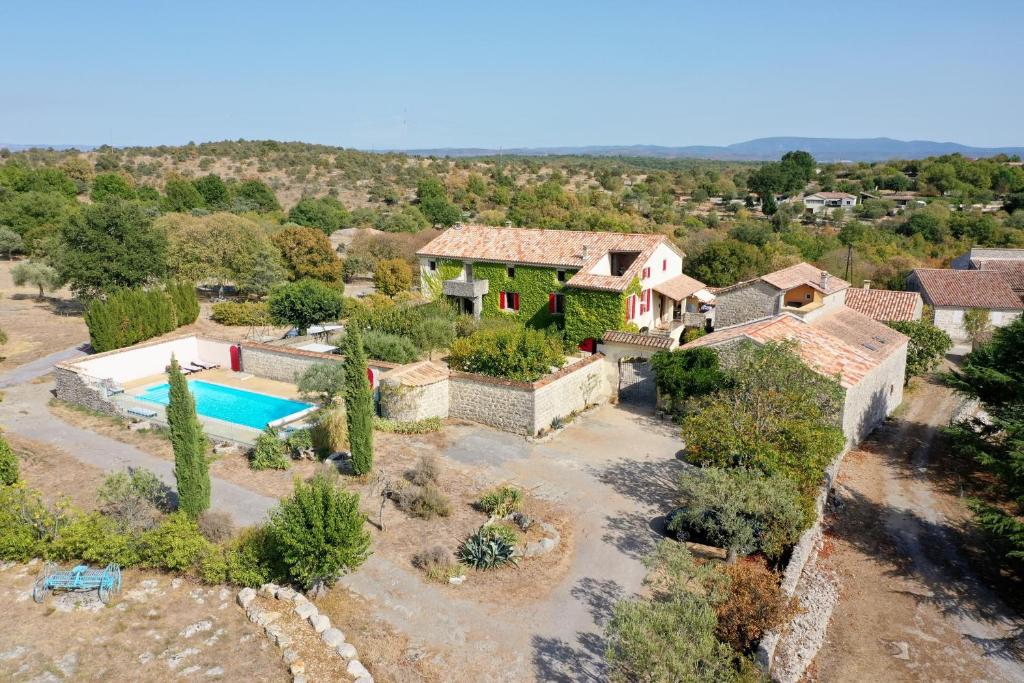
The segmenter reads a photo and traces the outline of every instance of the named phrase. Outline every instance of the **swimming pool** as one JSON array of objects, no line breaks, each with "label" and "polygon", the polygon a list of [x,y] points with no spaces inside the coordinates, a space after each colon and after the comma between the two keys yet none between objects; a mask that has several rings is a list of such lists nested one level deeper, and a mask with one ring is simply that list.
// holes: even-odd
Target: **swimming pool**
[{"label": "swimming pool", "polygon": [[[296,418],[313,408],[312,404],[252,392],[198,380],[188,382],[189,388],[196,401],[196,411],[201,415],[262,430],[268,425],[287,417]],[[164,405],[168,404],[169,385],[165,383],[151,387],[136,397],[141,400]]]}]

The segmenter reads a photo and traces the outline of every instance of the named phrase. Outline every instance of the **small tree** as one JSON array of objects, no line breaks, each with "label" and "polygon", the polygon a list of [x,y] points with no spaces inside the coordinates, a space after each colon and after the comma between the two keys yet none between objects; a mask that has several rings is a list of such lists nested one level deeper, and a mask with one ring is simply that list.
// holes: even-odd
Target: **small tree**
[{"label": "small tree", "polygon": [[19,478],[19,466],[17,457],[2,434],[0,432],[0,485],[4,485],[9,486],[15,484]]},{"label": "small tree", "polygon": [[361,335],[357,327],[353,327],[347,332],[343,345],[346,378],[345,397],[348,425],[348,435],[352,456],[354,474],[360,475],[370,472],[373,465],[373,402],[372,391],[368,377],[366,357],[362,344]]},{"label": "small tree", "polygon": [[681,507],[670,525],[670,530],[686,529],[693,531],[715,545],[727,549],[729,563],[735,562],[737,555],[746,555],[759,549],[770,558],[780,557],[787,547],[795,543],[805,525],[805,516],[800,501],[800,493],[792,480],[780,475],[766,476],[757,471],[744,469],[706,468],[684,475],[679,480]]},{"label": "small tree", "polygon": [[889,326],[905,335],[909,338],[905,382],[909,382],[911,377],[926,374],[934,370],[952,345],[949,335],[926,319],[915,321],[902,321],[890,322]]},{"label": "small tree", "polygon": [[268,310],[273,321],[279,325],[290,324],[297,328],[300,334],[304,334],[309,327],[314,324],[335,321],[341,316],[343,309],[343,298],[341,293],[336,289],[316,280],[305,279],[278,287],[271,294],[268,301]]},{"label": "small tree", "polygon": [[299,280],[309,278],[331,283],[341,288],[341,279],[342,265],[328,238],[322,231],[312,228],[295,226],[284,229],[272,236],[273,243],[280,250],[283,260],[292,280]]},{"label": "small tree", "polygon": [[249,457],[250,468],[254,470],[276,469],[281,470],[289,469],[289,462],[286,456],[286,446],[279,437],[277,431],[268,425],[257,439]]},{"label": "small tree", "polygon": [[44,297],[44,291],[53,291],[59,287],[60,281],[57,272],[51,267],[43,263],[30,261],[16,264],[11,270],[12,279],[16,286],[33,286],[38,288],[38,300],[42,301]]},{"label": "small tree", "polygon": [[319,589],[334,582],[341,571],[357,569],[369,555],[370,535],[363,527],[365,518],[359,507],[359,495],[339,489],[321,473],[307,483],[297,482],[293,494],[272,511],[269,532],[280,555],[289,579],[306,589]]},{"label": "small tree", "polygon": [[23,251],[24,247],[24,242],[21,236],[11,228],[4,226],[0,226],[0,252],[5,252],[9,260],[13,259],[13,253]]},{"label": "small tree", "polygon": [[330,406],[336,397],[341,396],[345,390],[346,377],[345,368],[342,363],[319,363],[311,366],[300,375],[296,373],[296,384],[300,393],[314,398],[325,406]]},{"label": "small tree", "polygon": [[174,474],[176,478],[180,509],[194,519],[210,507],[211,485],[205,453],[207,442],[196,413],[195,403],[176,359],[172,356],[169,377],[169,401],[166,411],[175,462]]},{"label": "small tree", "polygon": [[404,259],[388,259],[378,262],[374,274],[374,283],[378,291],[390,297],[400,292],[409,290],[412,282],[412,269]]},{"label": "small tree", "polygon": [[963,318],[963,327],[972,343],[980,340],[990,328],[990,320],[989,311],[985,309],[972,308],[965,312]]}]

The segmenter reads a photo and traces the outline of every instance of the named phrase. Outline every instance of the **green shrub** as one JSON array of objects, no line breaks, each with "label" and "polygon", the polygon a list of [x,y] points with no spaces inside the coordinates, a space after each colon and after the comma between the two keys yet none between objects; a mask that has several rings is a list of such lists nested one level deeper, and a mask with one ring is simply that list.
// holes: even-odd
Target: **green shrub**
[{"label": "green shrub", "polygon": [[909,382],[912,376],[923,375],[934,370],[952,345],[951,338],[943,331],[927,320],[897,321],[888,323],[889,326],[905,335],[909,338],[907,354],[907,360],[905,382]]},{"label": "green shrub", "polygon": [[717,546],[726,548],[731,558],[759,550],[772,559],[780,557],[787,548],[795,544],[808,521],[803,509],[800,490],[792,480],[782,475],[765,475],[755,470],[744,469],[704,468],[697,471],[683,474],[679,481],[681,508],[670,524],[670,530],[688,529]]},{"label": "green shrub", "polygon": [[167,284],[165,289],[170,299],[176,315],[176,325],[180,327],[194,323],[199,316],[200,308],[194,282],[172,281]]},{"label": "green shrub", "polygon": [[461,544],[458,555],[461,563],[476,569],[485,570],[497,568],[509,564],[515,564],[514,546],[501,537],[485,531],[485,527],[482,528],[470,536]]},{"label": "green shrub", "polygon": [[368,358],[388,362],[403,364],[412,362],[418,359],[419,353],[415,344],[408,338],[387,333],[369,330],[363,336],[363,344]]},{"label": "green shrub", "polygon": [[84,316],[90,335],[90,341],[94,351],[101,352],[125,347],[174,330],[178,325],[174,304],[167,292],[157,289],[137,289],[119,289],[103,299],[93,299],[86,308]]},{"label": "green shrub", "polygon": [[690,399],[709,394],[722,388],[728,382],[728,376],[719,369],[718,353],[710,348],[696,348],[671,351],[658,351],[651,358],[651,366],[655,373],[658,392],[670,402],[671,413],[680,414],[685,410],[686,402]]},{"label": "green shrub", "polygon": [[248,528],[235,540],[219,546],[211,546],[200,560],[200,574],[204,581],[211,584],[228,583],[241,586],[257,587],[265,583],[280,578],[279,560],[274,553],[273,543],[265,526]]},{"label": "green shrub", "polygon": [[359,567],[369,555],[370,535],[363,527],[365,518],[359,508],[359,495],[339,489],[325,475],[318,475],[307,483],[298,483],[290,497],[282,501],[271,513],[269,533],[278,552],[287,578],[305,589],[324,583],[330,585],[343,570],[353,570]]},{"label": "green shrub", "polygon": [[511,524],[498,522],[500,523],[486,524],[481,529],[481,533],[488,538],[495,538],[499,539],[513,547],[517,546],[520,541],[520,535],[517,529]]},{"label": "green shrub", "polygon": [[40,494],[36,491],[27,489],[23,484],[19,483],[12,486],[0,486],[0,560],[26,561],[34,557],[45,556],[49,543],[54,539],[65,520],[62,508],[52,509],[45,505]]},{"label": "green shrub", "polygon": [[16,483],[19,478],[19,467],[18,458],[11,448],[2,434],[0,432],[0,485],[10,486]]},{"label": "green shrub", "polygon": [[448,361],[450,366],[456,370],[521,381],[533,382],[548,374],[552,368],[560,368],[565,363],[564,348],[560,339],[540,331],[521,327],[505,327],[495,330],[482,330],[469,337],[454,340],[451,345]]},{"label": "green shrub", "polygon": [[155,474],[141,467],[109,474],[97,491],[97,499],[100,511],[115,521],[122,532],[141,531],[152,527],[156,522],[161,512],[168,510],[170,506],[169,489]]},{"label": "green shrub", "polygon": [[220,324],[228,326],[268,326],[272,325],[267,302],[223,302],[212,305],[211,319]]},{"label": "green shrub", "polygon": [[58,536],[49,547],[48,555],[54,559],[64,561],[79,560],[100,565],[104,565],[114,562],[126,568],[140,563],[140,556],[137,538],[132,533],[124,531],[114,518],[98,513],[73,516],[62,528]]},{"label": "green shrub", "polygon": [[522,509],[523,501],[523,495],[521,490],[515,487],[506,485],[493,489],[482,494],[476,505],[482,511],[495,517],[502,518],[512,513]]},{"label": "green shrub", "polygon": [[299,392],[305,396],[320,403],[325,407],[331,406],[335,398],[343,395],[345,388],[345,371],[343,362],[325,362],[313,364],[300,374],[296,372],[296,382]]},{"label": "green shrub", "polygon": [[267,426],[257,439],[253,448],[249,454],[249,464],[251,469],[256,470],[276,469],[281,470],[287,469],[290,465],[287,455],[287,446],[279,437],[277,431],[273,427]]},{"label": "green shrub", "polygon": [[374,428],[379,431],[391,433],[406,434],[420,434],[440,431],[443,427],[443,421],[438,417],[431,417],[413,421],[398,421],[384,418],[376,417],[374,421]]},{"label": "green shrub", "polygon": [[315,450],[313,435],[313,427],[297,429],[289,434],[286,441],[287,448],[291,451],[293,457],[297,457],[311,450]]},{"label": "green shrub", "polygon": [[332,322],[340,318],[343,310],[342,295],[338,289],[318,280],[303,279],[298,281],[279,286],[271,292],[268,301],[268,310],[273,322],[279,325],[292,325],[304,334],[311,325],[322,323]]},{"label": "green shrub", "polygon": [[143,533],[139,538],[139,553],[141,562],[147,566],[179,571],[186,571],[196,567],[200,559],[210,552],[211,544],[204,538],[196,521],[183,512],[176,512],[169,515],[158,525],[152,529]]},{"label": "green shrub", "polygon": [[360,332],[357,328],[352,328],[346,335],[343,346],[345,361],[345,400],[349,442],[352,456],[352,466],[355,474],[360,475],[369,473],[373,466],[373,420],[374,416],[373,395],[368,377],[366,357]]}]

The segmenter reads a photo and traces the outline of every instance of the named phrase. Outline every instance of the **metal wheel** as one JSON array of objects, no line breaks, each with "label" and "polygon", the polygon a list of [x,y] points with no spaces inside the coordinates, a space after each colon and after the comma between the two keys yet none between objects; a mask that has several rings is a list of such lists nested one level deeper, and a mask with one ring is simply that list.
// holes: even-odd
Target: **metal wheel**
[{"label": "metal wheel", "polygon": [[104,604],[108,604],[110,597],[110,589],[104,586],[100,586],[98,590],[98,594],[100,601]]},{"label": "metal wheel", "polygon": [[32,592],[32,597],[35,602],[41,604],[45,599],[47,591],[41,579],[34,584]]}]

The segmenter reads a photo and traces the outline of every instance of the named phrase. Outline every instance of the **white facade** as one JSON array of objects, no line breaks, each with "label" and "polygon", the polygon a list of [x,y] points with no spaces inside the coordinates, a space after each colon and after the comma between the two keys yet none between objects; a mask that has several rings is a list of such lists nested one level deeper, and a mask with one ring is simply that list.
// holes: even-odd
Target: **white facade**
[{"label": "white facade", "polygon": [[640,278],[641,291],[639,295],[630,295],[626,301],[627,322],[634,324],[640,329],[653,328],[662,315],[660,297],[653,291],[654,287],[682,273],[682,257],[674,250],[663,243],[656,248],[641,270],[641,275],[647,275]]},{"label": "white facade", "polygon": [[[947,333],[955,343],[969,341],[969,335],[964,326],[964,316],[968,309],[949,307],[934,307],[934,325]],[[996,309],[988,311],[989,317],[989,323],[991,327],[1002,327],[1008,325],[1021,315],[1021,310]]]},{"label": "white facade", "polygon": [[850,209],[857,204],[857,200],[856,196],[843,193],[841,197],[835,197],[817,193],[805,196],[803,201],[805,208],[815,214],[821,211],[826,211],[838,208]]}]

